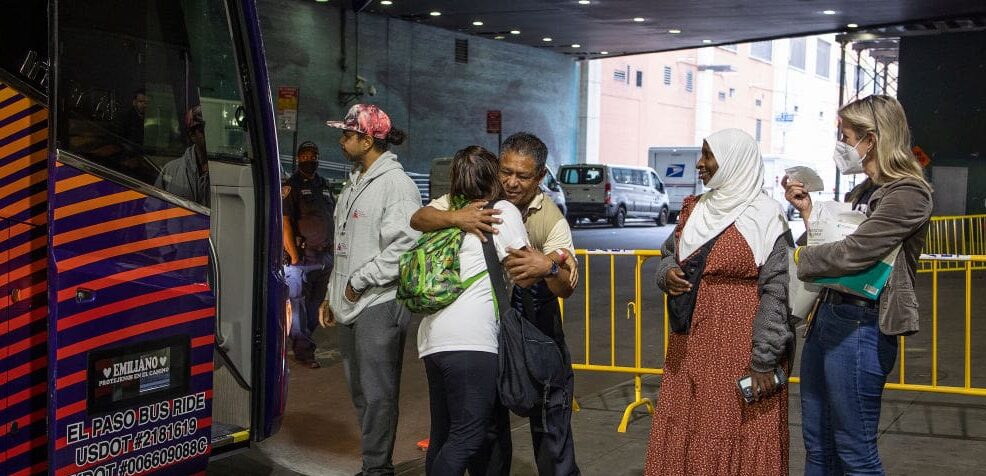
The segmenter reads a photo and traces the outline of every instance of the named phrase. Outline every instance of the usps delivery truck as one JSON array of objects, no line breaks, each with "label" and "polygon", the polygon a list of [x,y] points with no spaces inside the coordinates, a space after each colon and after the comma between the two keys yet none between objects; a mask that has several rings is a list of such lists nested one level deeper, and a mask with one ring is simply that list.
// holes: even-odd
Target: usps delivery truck
[{"label": "usps delivery truck", "polygon": [[650,147],[648,153],[648,163],[659,175],[665,186],[669,201],[671,220],[676,221],[681,209],[684,198],[690,195],[695,195],[703,193],[703,186],[696,171],[695,166],[701,155],[701,147]]}]

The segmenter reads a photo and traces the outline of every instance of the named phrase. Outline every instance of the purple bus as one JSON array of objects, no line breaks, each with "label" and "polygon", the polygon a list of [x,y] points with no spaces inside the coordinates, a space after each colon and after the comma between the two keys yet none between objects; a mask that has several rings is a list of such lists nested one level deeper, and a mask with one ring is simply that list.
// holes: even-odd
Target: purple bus
[{"label": "purple bus", "polygon": [[24,0],[0,6],[0,255],[0,475],[71,475],[204,474],[210,456],[268,438],[278,430],[287,389],[285,287],[281,272],[280,173],[271,99],[256,7],[252,1],[220,0],[73,1]]}]

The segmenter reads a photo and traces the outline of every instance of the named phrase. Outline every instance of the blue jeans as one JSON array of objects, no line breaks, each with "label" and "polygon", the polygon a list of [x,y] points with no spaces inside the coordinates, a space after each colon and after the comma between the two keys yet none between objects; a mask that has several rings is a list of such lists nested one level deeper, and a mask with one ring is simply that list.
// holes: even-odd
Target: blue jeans
[{"label": "blue jeans", "polygon": [[291,326],[289,334],[296,359],[304,361],[314,359],[315,344],[311,337],[313,331],[318,325],[318,314],[319,308],[326,294],[328,282],[332,267],[332,258],[330,254],[319,256],[306,256],[298,265],[285,265],[284,270],[292,312]]},{"label": "blue jeans", "polygon": [[882,334],[878,324],[878,310],[847,304],[834,305],[822,302],[816,316],[814,326],[804,344],[800,369],[803,434],[806,450],[805,476],[850,475],[884,475],[877,447],[878,428],[883,388],[889,373],[893,368],[896,360],[898,341],[896,337]]}]

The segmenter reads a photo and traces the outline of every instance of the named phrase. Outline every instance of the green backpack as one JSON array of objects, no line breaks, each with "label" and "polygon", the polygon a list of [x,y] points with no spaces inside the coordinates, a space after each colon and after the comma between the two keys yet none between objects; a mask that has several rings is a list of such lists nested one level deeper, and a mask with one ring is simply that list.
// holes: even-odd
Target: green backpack
[{"label": "green backpack", "polygon": [[[461,279],[459,255],[465,232],[457,228],[451,227],[422,234],[415,246],[401,255],[399,266],[400,275],[397,292],[397,297],[406,308],[415,313],[433,314],[450,305],[466,289],[476,281],[486,275],[488,271],[483,271],[465,280]],[[450,210],[457,210],[467,205],[469,201],[462,197],[452,197]]]}]

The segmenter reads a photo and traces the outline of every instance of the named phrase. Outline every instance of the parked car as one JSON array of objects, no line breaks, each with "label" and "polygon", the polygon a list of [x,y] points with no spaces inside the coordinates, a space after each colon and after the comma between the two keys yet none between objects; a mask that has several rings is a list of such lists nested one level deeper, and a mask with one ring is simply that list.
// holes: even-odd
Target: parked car
[{"label": "parked car", "polygon": [[606,218],[614,227],[623,227],[627,218],[651,218],[660,226],[667,225],[669,218],[669,200],[663,183],[653,168],[602,164],[576,164],[561,166],[558,174],[566,197],[567,215],[570,224],[574,226],[581,219],[601,220]]},{"label": "parked car", "polygon": [[546,174],[540,185],[541,191],[552,200],[559,209],[563,215],[566,215],[567,206],[566,201],[566,197],[563,189],[553,173],[549,169]]}]

